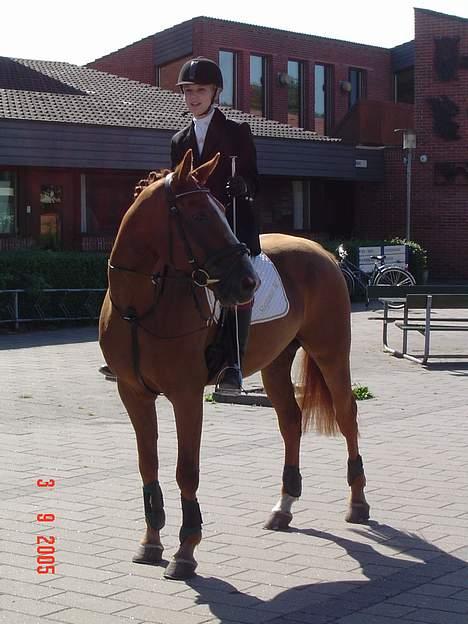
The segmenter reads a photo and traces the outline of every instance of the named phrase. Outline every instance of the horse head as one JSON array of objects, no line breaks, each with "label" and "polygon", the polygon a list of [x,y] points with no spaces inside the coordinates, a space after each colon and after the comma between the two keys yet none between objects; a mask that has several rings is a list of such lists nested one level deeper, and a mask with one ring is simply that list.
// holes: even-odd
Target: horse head
[{"label": "horse head", "polygon": [[259,284],[259,279],[250,261],[247,247],[235,237],[225,216],[224,206],[204,186],[219,162],[219,153],[212,159],[194,170],[192,153],[189,149],[174,172],[166,176],[164,183],[167,204],[169,208],[169,264],[190,273],[192,281],[199,286],[211,288],[222,305],[229,306],[247,302],[252,298]]}]

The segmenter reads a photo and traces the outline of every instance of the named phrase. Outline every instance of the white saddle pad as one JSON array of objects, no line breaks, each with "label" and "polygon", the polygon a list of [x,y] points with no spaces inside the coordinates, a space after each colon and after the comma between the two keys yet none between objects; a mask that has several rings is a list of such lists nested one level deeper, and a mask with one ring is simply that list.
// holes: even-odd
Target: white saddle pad
[{"label": "white saddle pad", "polygon": [[[289,302],[287,298],[281,278],[275,266],[265,253],[261,252],[260,254],[252,259],[253,266],[261,281],[261,284],[255,295],[251,324],[261,323],[271,321],[286,316],[289,310]],[[212,310],[215,305],[215,299],[211,290],[205,288],[210,306]],[[219,317],[219,309],[214,313],[217,320]]]}]

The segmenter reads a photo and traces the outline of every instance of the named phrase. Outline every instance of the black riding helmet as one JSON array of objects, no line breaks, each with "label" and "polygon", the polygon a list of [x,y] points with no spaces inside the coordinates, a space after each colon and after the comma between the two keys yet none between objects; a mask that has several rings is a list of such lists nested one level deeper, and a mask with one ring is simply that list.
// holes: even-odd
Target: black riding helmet
[{"label": "black riding helmet", "polygon": [[203,57],[197,57],[188,61],[182,66],[178,77],[177,86],[183,88],[184,85],[196,84],[203,85],[214,84],[218,89],[223,89],[223,79],[221,71],[217,63],[210,59]]}]

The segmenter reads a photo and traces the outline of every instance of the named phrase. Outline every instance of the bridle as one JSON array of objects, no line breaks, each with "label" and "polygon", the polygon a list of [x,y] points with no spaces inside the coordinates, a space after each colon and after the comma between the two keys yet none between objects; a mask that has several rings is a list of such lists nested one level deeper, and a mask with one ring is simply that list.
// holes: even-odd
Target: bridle
[{"label": "bridle", "polygon": [[[188,263],[191,268],[190,279],[197,287],[206,287],[223,282],[230,276],[236,265],[243,255],[250,253],[248,247],[243,243],[232,244],[208,257],[202,265],[198,260],[193,252],[189,239],[184,228],[181,212],[177,204],[181,198],[201,193],[211,195],[211,191],[205,187],[199,187],[195,189],[179,193],[174,193],[171,187],[173,176],[172,172],[165,177],[164,184],[165,196],[169,211],[169,264],[174,267],[172,225],[174,221],[179,237],[183,244]],[[110,269],[140,274],[138,271],[120,266],[109,264]],[[219,264],[231,260],[225,271],[217,276]],[[146,274],[154,280],[157,276]]]},{"label": "bridle", "polygon": [[[242,256],[249,253],[247,246],[243,243],[234,244],[208,257],[202,265],[196,259],[183,225],[182,216],[177,204],[181,198],[201,193],[211,195],[210,189],[203,187],[199,187],[195,189],[176,194],[173,191],[171,187],[173,173],[169,173],[164,180],[164,186],[166,198],[169,208],[169,261],[173,266],[172,222],[175,222],[178,233],[183,244],[189,265],[192,269],[191,274],[191,279],[196,286],[203,287],[209,286],[224,281],[231,273],[236,263],[240,260]],[[226,272],[218,277],[214,277],[218,264],[231,259],[233,262],[228,268]]]}]

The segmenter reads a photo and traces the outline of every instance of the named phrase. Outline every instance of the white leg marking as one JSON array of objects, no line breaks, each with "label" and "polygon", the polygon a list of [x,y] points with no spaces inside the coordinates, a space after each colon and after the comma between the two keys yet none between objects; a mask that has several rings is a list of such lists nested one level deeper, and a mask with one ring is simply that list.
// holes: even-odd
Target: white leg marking
[{"label": "white leg marking", "polygon": [[292,504],[299,498],[291,496],[287,494],[282,494],[277,504],[273,507],[272,511],[273,513],[279,511],[285,513],[291,513]]}]

